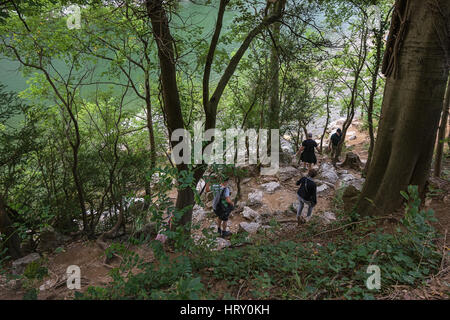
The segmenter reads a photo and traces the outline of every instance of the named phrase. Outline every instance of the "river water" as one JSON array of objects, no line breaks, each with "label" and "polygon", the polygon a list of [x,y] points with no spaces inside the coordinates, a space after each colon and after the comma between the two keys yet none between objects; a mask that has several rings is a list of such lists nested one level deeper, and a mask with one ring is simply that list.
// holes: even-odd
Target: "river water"
[{"label": "river water", "polygon": [[[186,25],[203,27],[203,32],[202,36],[207,37],[211,37],[216,20],[217,12],[217,8],[211,5],[207,6],[195,4],[188,0],[182,0],[181,5],[180,16]],[[28,86],[26,82],[28,80],[23,77],[21,72],[19,71],[20,63],[0,56],[0,82],[6,86],[9,91],[19,92],[25,90]],[[316,118],[307,128],[316,137],[321,135],[326,121],[326,116]],[[224,17],[224,28],[222,34],[224,34],[232,22],[236,14],[233,12],[227,12]],[[107,62],[100,60],[96,67],[96,74],[99,75],[108,69]],[[333,107],[332,109],[330,122],[335,121],[342,117],[340,113],[340,107]],[[133,104],[133,101],[139,101],[130,108],[140,108],[142,104],[140,100],[135,100],[134,94],[130,93],[129,101]],[[58,65],[60,73],[64,74],[69,68],[62,63],[57,61],[54,63]],[[90,89],[83,89],[81,96],[91,94],[96,89],[93,85]],[[229,51],[234,49],[238,45],[229,45],[225,48]],[[211,78],[214,82],[218,77],[213,73]],[[139,81],[139,75],[136,75],[133,79]],[[119,81],[126,83],[125,77]],[[183,30],[177,32],[183,35]]]}]

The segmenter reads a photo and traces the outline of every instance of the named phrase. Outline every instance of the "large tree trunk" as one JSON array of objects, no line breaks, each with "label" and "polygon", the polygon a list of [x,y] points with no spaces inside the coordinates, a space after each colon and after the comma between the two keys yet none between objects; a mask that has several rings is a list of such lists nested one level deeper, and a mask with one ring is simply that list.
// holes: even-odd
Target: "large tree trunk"
[{"label": "large tree trunk", "polygon": [[440,177],[442,168],[442,159],[444,146],[444,142],[447,125],[450,105],[450,77],[448,80],[447,88],[444,100],[441,120],[439,129],[438,134],[436,149],[436,153],[434,171],[434,177]]},{"label": "large tree trunk", "polygon": [[[176,61],[174,51],[174,40],[171,35],[170,31],[168,18],[165,10],[163,6],[163,1],[159,0],[148,0],[146,3],[147,13],[152,25],[152,31],[157,44],[161,73],[161,81],[164,110],[170,137],[174,130],[184,128],[184,123],[181,110],[181,105],[177,83],[176,68]],[[176,206],[179,210],[193,204],[194,196],[190,197],[191,189],[178,190]],[[181,223],[191,221],[192,212],[192,208],[184,214]],[[189,169],[186,164],[177,164],[176,166],[179,172]],[[170,139],[172,148],[176,146],[177,142]]]},{"label": "large tree trunk", "polygon": [[21,242],[17,232],[12,225],[12,222],[9,217],[7,213],[5,205],[2,198],[0,198],[0,232],[4,236],[2,241],[5,241],[6,248],[8,249],[6,255],[10,256],[13,259],[17,259],[23,256],[21,249]]},{"label": "large tree trunk", "polygon": [[[403,202],[399,192],[407,189],[408,185],[418,185],[421,192],[424,191],[429,172],[446,83],[448,73],[445,51],[438,35],[436,23],[447,23],[450,11],[450,6],[447,1],[441,0],[434,2],[440,6],[440,10],[432,10],[429,1],[414,1],[398,0],[396,4],[397,8],[392,20],[383,69],[388,76],[385,89],[379,128],[371,165],[368,171],[367,179],[356,207],[358,213],[362,215],[382,214],[399,208]],[[446,18],[441,17],[434,12],[442,12]],[[400,21],[407,21],[403,25]],[[445,44],[447,50],[449,43]]]}]

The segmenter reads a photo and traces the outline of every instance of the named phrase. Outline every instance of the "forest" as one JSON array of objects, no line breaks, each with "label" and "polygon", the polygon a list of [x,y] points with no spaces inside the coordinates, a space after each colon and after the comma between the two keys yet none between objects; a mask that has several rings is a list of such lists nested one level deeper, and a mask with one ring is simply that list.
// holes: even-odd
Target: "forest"
[{"label": "forest", "polygon": [[0,300],[435,300],[450,299],[449,229],[450,225],[450,1],[441,0],[0,0]]}]

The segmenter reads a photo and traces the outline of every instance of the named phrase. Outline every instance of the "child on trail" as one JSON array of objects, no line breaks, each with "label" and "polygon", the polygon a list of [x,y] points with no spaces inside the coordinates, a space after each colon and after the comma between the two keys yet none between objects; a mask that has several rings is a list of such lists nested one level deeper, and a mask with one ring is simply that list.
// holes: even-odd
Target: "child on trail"
[{"label": "child on trail", "polygon": [[[228,184],[229,178],[225,177],[220,185],[217,184],[212,186],[212,190],[214,194],[213,205],[213,209],[218,218],[217,220],[218,230],[219,236],[225,237],[230,235],[233,233],[226,231],[227,227],[227,222],[230,214],[233,209],[233,203],[230,197],[230,190]],[[209,192],[211,189],[209,183],[206,186],[206,192]]]},{"label": "child on trail", "polygon": [[336,133],[335,133],[331,136],[330,141],[329,147],[331,151],[331,158],[334,158],[337,152],[338,145],[340,141],[342,136],[342,132],[341,129],[337,129]]},{"label": "child on trail", "polygon": [[297,181],[296,185],[301,185],[297,192],[297,194],[299,201],[299,206],[297,212],[297,221],[299,225],[306,220],[301,216],[305,202],[308,206],[307,218],[309,222],[313,209],[317,203],[316,192],[317,187],[315,183],[312,179],[318,174],[314,169],[310,169],[307,176],[304,177]]},{"label": "child on trail", "polygon": [[318,144],[312,138],[312,133],[308,133],[308,139],[304,141],[303,140],[302,146],[297,153],[296,156],[301,152],[301,156],[300,158],[304,163],[304,168],[306,171],[306,162],[308,165],[308,170],[312,169],[312,165],[317,163],[317,159],[314,150],[315,147],[318,153],[320,153],[320,152],[318,148]]}]

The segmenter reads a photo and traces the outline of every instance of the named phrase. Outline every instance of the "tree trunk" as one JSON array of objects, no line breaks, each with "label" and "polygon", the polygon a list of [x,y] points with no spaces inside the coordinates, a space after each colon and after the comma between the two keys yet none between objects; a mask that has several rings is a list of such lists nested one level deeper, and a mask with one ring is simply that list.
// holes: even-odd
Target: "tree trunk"
[{"label": "tree trunk", "polygon": [[[367,179],[356,207],[357,211],[360,215],[377,215],[390,212],[400,207],[403,202],[399,192],[407,189],[408,185],[418,185],[422,194],[425,189],[425,185],[428,177],[445,90],[448,72],[446,58],[435,24],[441,18],[433,13],[427,1],[412,1],[398,0],[396,4],[399,8],[393,16],[389,38],[401,41],[397,31],[405,28],[402,46],[397,42],[393,49],[388,46],[385,64],[392,65],[391,61],[398,66],[389,68],[383,65],[383,70],[393,69],[388,77],[385,89],[379,128],[372,161],[368,171]],[[447,20],[450,13],[450,5],[443,0],[436,1]],[[400,27],[394,24],[401,24],[401,20],[410,22]]]},{"label": "tree trunk", "polygon": [[363,171],[363,176],[367,175],[368,170],[372,158],[375,141],[374,131],[373,124],[373,113],[375,96],[377,91],[377,85],[382,58],[382,54],[383,44],[382,42],[383,38],[383,28],[376,33],[376,52],[374,68],[372,75],[372,82],[370,90],[369,103],[367,112],[368,126],[369,131],[370,143],[368,153],[368,158],[365,167]]},{"label": "tree trunk", "polygon": [[450,77],[447,83],[447,88],[444,100],[443,105],[442,115],[439,129],[438,134],[436,149],[436,153],[434,171],[434,177],[440,177],[442,168],[442,161],[444,145],[444,142],[447,125],[450,105]]},{"label": "tree trunk", "polygon": [[[160,63],[162,91],[164,110],[170,137],[174,129],[184,128],[184,123],[182,115],[180,99],[177,85],[176,64],[174,51],[175,43],[170,31],[168,18],[164,6],[165,1],[159,0],[147,0],[145,3],[147,11],[147,15],[151,22],[153,35],[157,44],[159,61]],[[237,67],[239,62],[245,53],[253,39],[267,27],[279,19],[282,15],[282,11],[280,8],[276,13],[264,19],[250,31],[234,55],[229,62],[222,75],[212,96],[208,100],[209,92],[209,88],[204,87],[203,91],[205,115],[205,130],[215,128],[217,111],[218,105],[225,88]],[[191,221],[192,213],[192,206],[194,203],[193,191],[190,189],[178,190],[176,205],[178,210],[182,210],[187,207],[180,222],[183,226]],[[204,83],[209,82],[208,70],[213,58],[213,53],[216,47],[218,37],[222,22],[218,21],[210,47],[207,62],[205,66],[205,70]],[[195,168],[194,179],[194,183],[197,183],[203,175],[207,167],[203,164]],[[188,170],[187,164],[177,164],[178,171]],[[221,0],[221,7],[224,10],[229,1]],[[287,0],[277,0],[283,4],[279,7],[284,9],[284,4]],[[223,16],[223,12],[221,10],[218,17],[219,21]],[[171,141],[172,149],[178,142]]]},{"label": "tree trunk", "polygon": [[[269,29],[271,35],[272,43],[270,55],[270,82],[269,86],[270,90],[269,97],[269,129],[280,129],[280,97],[279,99],[280,83],[279,79],[280,63],[278,49],[280,34],[280,23],[274,23]],[[279,10],[278,6],[282,5],[279,0],[273,7],[273,12]],[[271,153],[271,137],[269,134],[268,148],[268,152]]]},{"label": "tree trunk", "polygon": [[[152,109],[150,93],[150,89],[149,74],[148,70],[146,70],[145,75],[145,97],[147,120],[147,128],[149,133],[150,153],[150,169],[153,169],[156,165],[156,150],[154,132],[153,122],[152,115]],[[145,188],[146,195],[148,199],[145,200],[145,204],[144,207],[146,211],[149,206],[151,199],[151,181],[146,181]],[[149,68],[149,64],[148,62],[147,68]]]},{"label": "tree trunk", "polygon": [[330,101],[330,94],[332,89],[332,85],[330,83],[330,87],[329,85],[326,96],[326,102],[327,116],[325,126],[321,137],[320,144],[320,151],[323,152],[323,140],[328,128],[330,117],[330,105],[329,107]]},{"label": "tree trunk", "polygon": [[17,259],[23,256],[21,249],[21,242],[16,230],[12,225],[12,222],[9,217],[6,210],[5,204],[2,198],[0,198],[0,233],[2,233],[4,237],[3,240],[8,250],[6,254],[13,259]]}]

